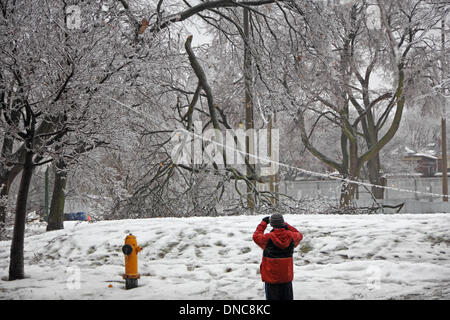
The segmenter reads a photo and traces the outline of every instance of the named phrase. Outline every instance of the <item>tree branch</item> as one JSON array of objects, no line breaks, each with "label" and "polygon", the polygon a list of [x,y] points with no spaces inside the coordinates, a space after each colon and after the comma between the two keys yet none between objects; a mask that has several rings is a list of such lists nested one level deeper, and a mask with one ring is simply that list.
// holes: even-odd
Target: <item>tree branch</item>
[{"label": "tree branch", "polygon": [[[201,3],[179,12],[175,14],[170,15],[162,19],[162,21],[158,21],[152,25],[149,29],[150,32],[156,32],[168,27],[172,23],[183,21],[203,11],[212,9],[225,8],[240,7],[245,6],[250,7],[254,7],[272,3],[283,2],[287,0],[259,0],[247,1],[225,0],[215,0]],[[121,2],[125,2],[124,0],[120,0]]]}]

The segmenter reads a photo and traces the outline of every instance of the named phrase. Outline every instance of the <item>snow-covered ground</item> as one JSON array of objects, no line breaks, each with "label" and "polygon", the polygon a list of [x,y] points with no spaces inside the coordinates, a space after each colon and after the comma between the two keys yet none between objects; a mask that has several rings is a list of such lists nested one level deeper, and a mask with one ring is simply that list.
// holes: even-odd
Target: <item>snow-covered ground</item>
[{"label": "snow-covered ground", "polygon": [[[264,291],[259,272],[262,250],[253,243],[252,234],[263,216],[164,218],[94,222],[65,222],[65,230],[46,232],[28,235],[25,240],[25,280],[7,281],[10,241],[0,241],[0,299],[230,299],[264,299]],[[286,215],[285,220],[303,232],[304,239],[294,252],[294,299],[450,299],[450,214],[406,215],[363,215],[351,216],[317,215]],[[126,291],[121,276],[124,270],[124,259],[121,249],[126,235],[131,232],[136,235],[138,242],[143,248],[139,255],[140,287]]]}]

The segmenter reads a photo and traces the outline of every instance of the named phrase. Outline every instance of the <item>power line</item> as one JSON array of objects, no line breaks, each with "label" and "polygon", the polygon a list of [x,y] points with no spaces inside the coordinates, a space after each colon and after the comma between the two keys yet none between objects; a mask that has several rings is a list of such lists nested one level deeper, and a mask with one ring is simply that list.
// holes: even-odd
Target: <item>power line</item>
[{"label": "power line", "polygon": [[278,165],[278,166],[296,170],[303,173],[313,176],[335,180],[350,184],[356,184],[361,186],[382,188],[389,190],[411,193],[437,197],[441,197],[444,195],[435,193],[417,191],[408,189],[404,189],[386,186],[377,185],[369,183],[336,176],[330,174],[322,173],[317,172],[304,169],[287,164],[264,157],[250,154],[240,150],[233,147],[228,146],[216,141],[206,138],[202,135],[197,134],[183,129],[177,129],[178,131],[182,131],[197,137],[200,137],[203,141],[207,141],[230,150],[236,151],[244,156],[248,156],[261,161],[267,162]]},{"label": "power line", "polygon": [[[354,180],[348,178],[338,177],[330,174],[322,173],[304,169],[277,161],[275,161],[269,158],[257,155],[250,154],[246,152],[219,142],[206,138],[204,135],[195,133],[182,128],[177,129],[172,131],[184,132],[195,137],[199,137],[203,141],[207,141],[212,143],[223,148],[237,152],[244,156],[266,162],[277,165],[281,167],[292,169],[308,175],[335,180],[350,184],[355,184],[360,186],[381,188],[387,190],[424,195],[434,197],[441,197],[444,195],[430,192],[425,192],[407,189],[386,186],[376,185],[371,183]],[[123,103],[111,97],[107,97],[113,101],[130,110],[140,115],[145,117],[150,120],[155,124],[152,119],[150,119],[148,115],[140,111],[138,111]]]}]

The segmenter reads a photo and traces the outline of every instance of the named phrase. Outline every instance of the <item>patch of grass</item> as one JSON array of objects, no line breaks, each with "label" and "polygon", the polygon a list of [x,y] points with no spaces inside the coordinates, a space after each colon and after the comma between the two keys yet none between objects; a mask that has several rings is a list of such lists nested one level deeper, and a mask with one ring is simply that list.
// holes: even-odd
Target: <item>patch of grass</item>
[{"label": "patch of grass", "polygon": [[193,230],[195,231],[199,234],[201,235],[205,235],[207,234],[207,230],[203,229],[202,229],[197,228]]},{"label": "patch of grass", "polygon": [[47,260],[52,260],[52,261],[57,259],[59,257],[56,257],[52,255],[46,255],[44,259]]},{"label": "patch of grass", "polygon": [[317,237],[326,237],[331,235],[331,232],[325,232],[321,233],[319,233],[319,234],[315,236]]},{"label": "patch of grass", "polygon": [[197,246],[195,249],[195,254],[197,258],[201,258],[203,256],[201,251]]},{"label": "patch of grass", "polygon": [[179,242],[169,242],[165,248],[161,249],[159,253],[158,252],[158,257],[160,258],[164,258],[175,246],[179,244]]},{"label": "patch of grass", "polygon": [[227,254],[230,250],[229,248],[226,248],[222,249],[218,251],[219,255],[223,255]]},{"label": "patch of grass", "polygon": [[193,265],[188,265],[186,266],[187,270],[188,271],[194,271],[196,267]]},{"label": "patch of grass", "polygon": [[309,242],[307,242],[303,244],[299,249],[299,251],[300,251],[302,255],[304,255],[313,250],[313,248]]},{"label": "patch of grass", "polygon": [[104,255],[100,256],[102,257],[97,257],[97,259],[105,264],[109,261],[110,257],[110,255],[108,254]]},{"label": "patch of grass", "polygon": [[33,256],[33,257],[30,262],[32,263],[30,264],[36,264],[40,262],[43,258],[43,254],[41,253],[35,253]]},{"label": "patch of grass", "polygon": [[213,244],[220,247],[225,247],[226,245],[220,240],[218,240],[218,241]]},{"label": "patch of grass", "polygon": [[450,245],[450,239],[442,237],[443,236],[439,236],[435,237],[430,235],[425,239],[428,241],[432,242],[433,245],[439,244],[444,243],[442,244]]},{"label": "patch of grass", "polygon": [[207,248],[212,246],[208,244],[198,243],[194,245],[196,246],[194,247],[199,248]]},{"label": "patch of grass", "polygon": [[145,242],[141,244],[139,244],[142,248],[143,249],[149,246],[150,246],[150,241],[146,241],[148,242]]},{"label": "patch of grass", "polygon": [[185,244],[187,243],[181,245],[177,248],[180,254],[186,250],[189,246],[189,244]]},{"label": "patch of grass", "polygon": [[245,254],[251,251],[251,248],[247,247],[245,247],[241,249],[239,254]]}]

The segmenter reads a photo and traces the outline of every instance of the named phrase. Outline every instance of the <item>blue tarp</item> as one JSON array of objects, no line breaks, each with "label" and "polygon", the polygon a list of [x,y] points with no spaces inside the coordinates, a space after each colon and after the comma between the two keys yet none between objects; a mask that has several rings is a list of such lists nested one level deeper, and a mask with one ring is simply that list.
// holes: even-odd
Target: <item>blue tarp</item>
[{"label": "blue tarp", "polygon": [[77,220],[84,221],[88,220],[88,215],[84,212],[78,212],[74,213],[66,213],[64,218],[66,218],[63,220],[69,221],[73,221]]}]

